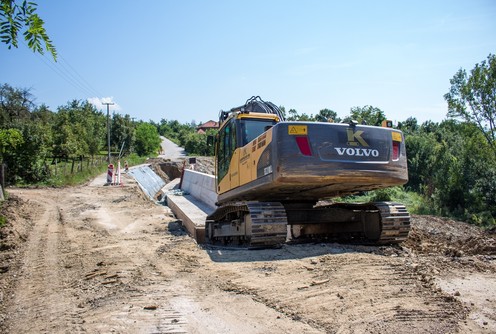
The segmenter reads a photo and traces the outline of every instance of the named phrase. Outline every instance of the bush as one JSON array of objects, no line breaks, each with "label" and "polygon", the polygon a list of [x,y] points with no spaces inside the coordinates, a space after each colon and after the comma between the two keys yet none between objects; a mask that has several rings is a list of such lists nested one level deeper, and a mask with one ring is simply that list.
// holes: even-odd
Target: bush
[{"label": "bush", "polygon": [[142,123],[137,126],[136,131],[135,137],[136,153],[141,156],[156,154],[160,146],[161,140],[156,127],[148,123]]},{"label": "bush", "polygon": [[476,214],[471,214],[469,218],[468,217],[468,222],[477,225],[481,227],[485,227],[490,228],[496,226],[496,221],[492,215],[490,211],[484,211]]}]

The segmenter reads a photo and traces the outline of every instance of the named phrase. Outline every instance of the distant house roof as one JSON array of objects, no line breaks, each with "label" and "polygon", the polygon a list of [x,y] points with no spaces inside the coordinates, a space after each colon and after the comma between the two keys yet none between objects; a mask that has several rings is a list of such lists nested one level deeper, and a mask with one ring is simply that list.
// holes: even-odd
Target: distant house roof
[{"label": "distant house roof", "polygon": [[218,129],[219,127],[219,123],[212,120],[210,120],[196,127],[198,133],[205,133],[207,130],[212,129]]}]

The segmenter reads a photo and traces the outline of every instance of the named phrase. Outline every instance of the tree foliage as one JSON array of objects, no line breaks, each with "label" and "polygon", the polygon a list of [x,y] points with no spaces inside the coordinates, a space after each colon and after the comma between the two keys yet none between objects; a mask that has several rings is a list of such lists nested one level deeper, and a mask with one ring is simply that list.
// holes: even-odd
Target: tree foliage
[{"label": "tree foliage", "polygon": [[343,122],[347,123],[354,120],[361,124],[380,126],[383,120],[387,119],[384,112],[379,108],[367,105],[363,107],[352,107],[349,116],[344,118]]},{"label": "tree foliage", "polygon": [[0,5],[0,40],[7,45],[10,50],[13,47],[18,48],[18,43],[19,35],[22,31],[25,40],[29,48],[35,52],[42,54],[47,50],[51,55],[55,61],[57,57],[57,53],[55,48],[45,29],[43,21],[36,12],[37,8],[37,4],[31,1],[23,1],[19,3],[14,0],[1,0]]},{"label": "tree foliage", "polygon": [[157,152],[160,146],[161,140],[157,130],[155,126],[149,123],[143,123],[145,122],[139,124],[136,128],[135,138],[136,152],[138,155],[143,156],[153,154]]},{"label": "tree foliage", "polygon": [[111,128],[111,147],[116,148],[120,152],[122,148],[122,154],[129,154],[134,146],[135,140],[135,128],[134,123],[129,115],[122,115],[115,113],[112,115]]},{"label": "tree foliage", "polygon": [[469,76],[463,68],[459,70],[450,81],[451,85],[450,91],[444,96],[448,104],[448,116],[457,119],[461,119],[467,122],[476,124],[484,136],[495,155],[496,155],[496,56],[490,54],[487,59],[478,64],[471,71]]},{"label": "tree foliage", "polygon": [[103,113],[97,111],[95,107],[86,101],[73,100],[66,105],[59,107],[54,119],[52,131],[53,137],[53,153],[55,156],[68,158],[84,156],[88,155],[93,156],[97,154],[102,146],[105,133],[105,119]]},{"label": "tree foliage", "polygon": [[19,146],[23,144],[24,140],[22,134],[19,130],[15,129],[8,129],[4,130],[0,130],[0,161],[2,161],[3,153],[8,152],[15,150]]},{"label": "tree foliage", "polygon": [[489,145],[475,123],[459,123],[453,120],[447,120],[438,124],[427,121],[414,131],[409,131],[406,135],[406,144],[408,163],[409,181],[406,188],[424,195],[432,212],[446,216],[450,216],[480,224],[492,225],[496,216],[496,166],[496,160],[493,155],[489,154],[490,149]]},{"label": "tree foliage", "polygon": [[21,89],[12,87],[7,84],[0,85],[0,127],[4,128],[9,127],[29,119],[31,115],[30,112],[35,106],[33,102],[34,99],[29,89]]},{"label": "tree foliage", "polygon": [[335,122],[337,123],[341,121],[341,118],[339,118],[336,112],[332,110],[326,108],[321,110],[320,110],[318,114],[315,117],[315,121],[322,122]]},{"label": "tree foliage", "polygon": [[[45,104],[38,107],[33,103],[34,99],[29,90],[15,88],[3,83],[0,87],[0,162],[7,165],[6,181],[12,183],[21,182],[26,183],[43,181],[50,177],[48,163],[55,161],[69,161],[80,160],[84,157],[94,157],[102,154],[102,150],[106,149],[107,138],[106,119],[104,114],[86,101],[74,100],[63,106],[58,107],[57,112],[52,112]],[[135,126],[129,115],[120,116],[114,113],[112,121],[112,146],[113,152],[119,151],[122,145],[125,141],[126,154],[132,152],[136,149],[134,142],[135,134]]]}]

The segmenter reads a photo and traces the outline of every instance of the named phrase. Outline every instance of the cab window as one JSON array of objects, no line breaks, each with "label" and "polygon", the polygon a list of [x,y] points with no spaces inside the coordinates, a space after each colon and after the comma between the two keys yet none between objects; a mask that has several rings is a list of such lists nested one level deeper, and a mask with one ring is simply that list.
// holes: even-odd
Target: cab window
[{"label": "cab window", "polygon": [[232,156],[236,147],[236,135],[233,121],[221,129],[219,131],[217,146],[217,157],[218,181],[222,180],[226,174],[227,174]]},{"label": "cab window", "polygon": [[266,131],[271,127],[276,124],[276,120],[262,120],[244,119],[240,119],[240,130],[242,138],[241,139],[241,146],[243,146],[250,142],[254,139],[259,136]]}]

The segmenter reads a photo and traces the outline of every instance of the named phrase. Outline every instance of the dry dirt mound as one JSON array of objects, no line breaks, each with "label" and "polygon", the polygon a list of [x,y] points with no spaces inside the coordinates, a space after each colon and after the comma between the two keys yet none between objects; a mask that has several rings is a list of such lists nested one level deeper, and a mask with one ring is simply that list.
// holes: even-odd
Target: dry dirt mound
[{"label": "dry dirt mound", "polygon": [[16,272],[18,265],[17,261],[23,245],[27,238],[30,230],[32,226],[32,222],[29,215],[29,203],[14,195],[10,195],[9,198],[0,204],[0,215],[3,223],[0,226],[0,326],[3,322],[5,302],[14,283],[11,272]]},{"label": "dry dirt mound", "polygon": [[157,175],[158,175],[167,183],[176,178],[180,178],[182,174],[183,169],[193,169],[199,172],[212,175],[214,174],[214,157],[195,157],[195,162],[193,166],[190,162],[190,157],[185,159],[181,159],[177,161],[173,161],[169,159],[164,159],[158,158],[150,159],[146,162],[151,164],[151,167]]},{"label": "dry dirt mound", "polygon": [[4,221],[3,226],[0,226],[0,251],[11,251],[19,248],[23,241],[25,241],[27,237],[29,229],[31,225],[27,212],[26,207],[28,204],[20,198],[14,195],[10,195],[8,199],[2,203],[0,203],[0,215],[4,217]]},{"label": "dry dirt mound", "polygon": [[465,223],[443,218],[431,216],[419,216],[413,215],[411,222],[411,230],[408,238],[402,245],[418,253],[459,257],[467,255],[496,255],[496,236],[494,232],[484,231],[478,227]]}]

